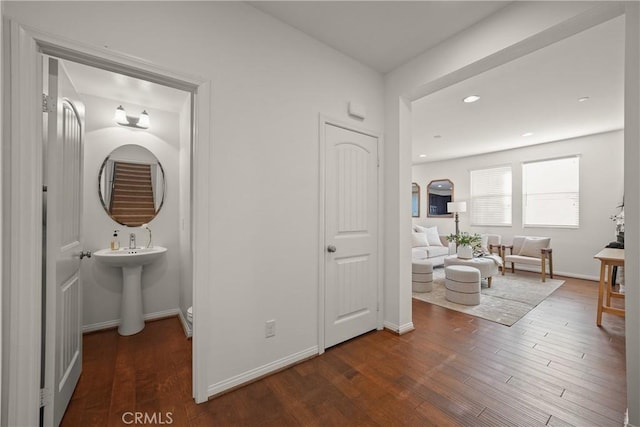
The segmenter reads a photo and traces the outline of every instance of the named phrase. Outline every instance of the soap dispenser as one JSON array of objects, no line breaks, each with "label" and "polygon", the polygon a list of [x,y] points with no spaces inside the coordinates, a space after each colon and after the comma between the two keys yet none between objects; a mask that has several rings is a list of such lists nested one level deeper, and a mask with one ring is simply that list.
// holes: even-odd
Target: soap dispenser
[{"label": "soap dispenser", "polygon": [[114,230],[113,236],[111,241],[110,246],[111,250],[119,250],[120,248],[120,242],[118,238],[118,234],[119,230]]}]

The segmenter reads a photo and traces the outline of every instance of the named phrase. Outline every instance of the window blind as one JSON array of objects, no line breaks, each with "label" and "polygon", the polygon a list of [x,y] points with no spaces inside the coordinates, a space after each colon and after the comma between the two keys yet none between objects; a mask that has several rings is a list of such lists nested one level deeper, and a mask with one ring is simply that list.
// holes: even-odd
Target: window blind
[{"label": "window blind", "polygon": [[524,163],[522,167],[523,175],[523,226],[537,227],[558,227],[577,228],[579,224],[579,156],[568,157]]},{"label": "window blind", "polygon": [[476,170],[470,171],[471,186],[471,224],[479,226],[509,226],[512,222],[512,171],[510,166],[505,166],[486,169]]}]

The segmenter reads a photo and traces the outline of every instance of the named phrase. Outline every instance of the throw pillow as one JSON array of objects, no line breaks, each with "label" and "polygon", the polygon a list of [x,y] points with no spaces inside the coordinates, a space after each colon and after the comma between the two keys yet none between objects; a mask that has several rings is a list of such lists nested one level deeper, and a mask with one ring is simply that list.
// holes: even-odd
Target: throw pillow
[{"label": "throw pillow", "polygon": [[489,236],[485,234],[484,234],[482,235],[481,236],[481,251],[484,253],[488,253],[489,251],[488,244]]},{"label": "throw pillow", "polygon": [[429,246],[443,246],[441,241],[439,235],[437,227],[433,226],[435,227],[426,228],[425,232]]},{"label": "throw pillow", "polygon": [[427,228],[417,225],[413,225],[413,231],[420,233],[426,233]]},{"label": "throw pillow", "polygon": [[549,247],[550,242],[550,238],[542,238],[526,237],[518,255],[539,258],[541,258],[541,249]]},{"label": "throw pillow", "polygon": [[427,235],[426,237],[425,233],[419,232],[414,232],[416,231],[412,232],[412,247],[424,247],[428,246]]}]

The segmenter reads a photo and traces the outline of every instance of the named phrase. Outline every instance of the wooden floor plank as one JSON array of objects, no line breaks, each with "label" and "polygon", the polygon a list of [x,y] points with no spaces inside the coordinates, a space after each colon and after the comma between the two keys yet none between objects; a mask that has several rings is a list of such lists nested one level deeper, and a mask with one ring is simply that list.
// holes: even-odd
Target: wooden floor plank
[{"label": "wooden floor plank", "polygon": [[95,426],[124,425],[123,415],[127,412],[142,412],[168,424],[179,426],[471,426],[619,426],[623,423],[626,398],[624,319],[604,313],[602,328],[595,325],[597,284],[577,279],[562,278],[566,283],[511,327],[502,325],[416,300],[412,300],[414,331],[401,336],[385,331],[374,331],[328,349],[324,354],[198,405],[192,400],[191,341],[185,338],[179,319],[171,318],[148,322],[142,333],[122,338],[115,329],[84,335],[83,373],[62,422],[63,426]]}]

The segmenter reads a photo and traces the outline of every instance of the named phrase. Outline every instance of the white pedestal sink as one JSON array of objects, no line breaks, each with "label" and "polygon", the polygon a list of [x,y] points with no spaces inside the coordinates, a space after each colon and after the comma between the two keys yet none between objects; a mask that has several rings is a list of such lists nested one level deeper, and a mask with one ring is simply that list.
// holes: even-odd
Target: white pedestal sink
[{"label": "white pedestal sink", "polygon": [[155,246],[150,248],[139,248],[131,249],[127,248],[118,250],[104,249],[96,251],[93,255],[99,262],[109,266],[122,268],[123,278],[123,290],[121,302],[121,320],[118,330],[119,334],[124,336],[136,334],[144,328],[141,282],[142,267],[153,262],[166,252],[167,248]]}]

